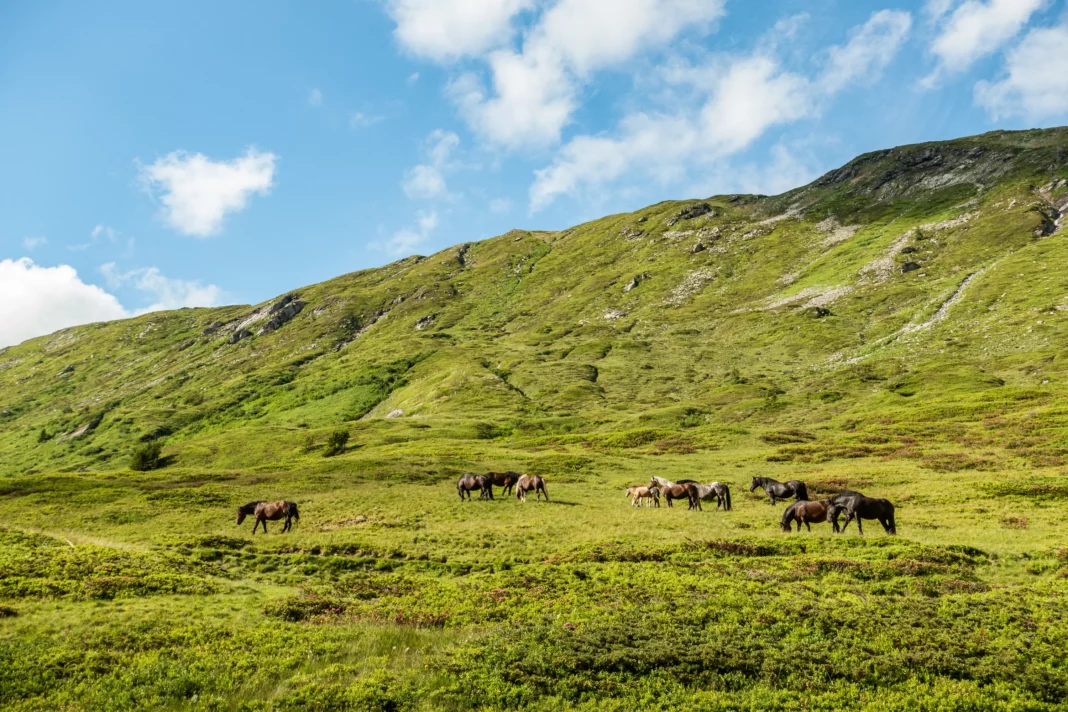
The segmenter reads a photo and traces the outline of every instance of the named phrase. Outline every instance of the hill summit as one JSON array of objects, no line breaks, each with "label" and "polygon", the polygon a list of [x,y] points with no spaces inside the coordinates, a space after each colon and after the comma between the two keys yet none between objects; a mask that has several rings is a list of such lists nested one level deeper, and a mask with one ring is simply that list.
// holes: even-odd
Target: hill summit
[{"label": "hill summit", "polygon": [[[307,286],[260,305],[161,312],[123,321],[77,326],[0,351],[0,463],[5,473],[125,469],[132,447],[158,439],[174,468],[327,466],[316,451],[332,430],[347,428],[362,451],[348,457],[374,460],[380,469],[453,470],[469,463],[475,451],[450,453],[458,443],[494,440],[505,449],[552,435],[565,451],[570,443],[674,452],[721,446],[740,425],[766,436],[770,461],[834,456],[804,443],[816,425],[847,433],[839,444],[899,425],[997,416],[991,427],[1008,441],[1024,419],[1063,420],[1057,403],[1068,392],[1063,347],[1068,331],[1068,252],[1063,227],[1068,200],[1068,128],[991,134],[867,153],[808,185],[778,196],[736,195],[667,202],[555,232],[521,230]],[[440,462],[400,458],[406,442],[440,443]],[[1060,462],[1055,444],[1039,437],[1022,457]]]}]

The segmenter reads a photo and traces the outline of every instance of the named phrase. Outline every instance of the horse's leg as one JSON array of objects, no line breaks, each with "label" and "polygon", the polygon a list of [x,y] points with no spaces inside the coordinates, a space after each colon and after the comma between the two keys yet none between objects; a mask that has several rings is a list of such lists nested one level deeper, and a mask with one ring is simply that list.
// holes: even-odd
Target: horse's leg
[{"label": "horse's leg", "polygon": [[806,519],[804,523],[805,523],[806,530],[811,533],[811,529],[810,525],[809,520]]},{"label": "horse's leg", "polygon": [[857,527],[860,535],[863,536],[862,522],[862,518],[858,515],[855,519],[856,519]]},{"label": "horse's leg", "polygon": [[256,519],[254,523],[254,527],[252,532],[253,536],[256,532],[259,525],[259,519]]}]

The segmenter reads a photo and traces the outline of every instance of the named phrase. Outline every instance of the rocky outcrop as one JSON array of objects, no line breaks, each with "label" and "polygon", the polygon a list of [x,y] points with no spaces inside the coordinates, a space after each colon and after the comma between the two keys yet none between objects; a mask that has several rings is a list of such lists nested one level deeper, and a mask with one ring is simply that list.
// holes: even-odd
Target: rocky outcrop
[{"label": "rocky outcrop", "polygon": [[279,302],[272,306],[271,311],[272,316],[257,333],[261,335],[275,331],[293,318],[303,310],[306,305],[306,303],[289,295]]},{"label": "rocky outcrop", "polygon": [[629,293],[638,286],[643,281],[649,278],[650,274],[648,272],[644,272],[635,276],[624,288],[624,293]]},{"label": "rocky outcrop", "polygon": [[436,314],[431,314],[420,318],[415,325],[415,329],[420,331],[428,327],[433,324],[436,318]]},{"label": "rocky outcrop", "polygon": [[217,331],[223,326],[223,322],[219,321],[216,321],[211,324],[202,330],[202,335],[209,335],[213,334]]},{"label": "rocky outcrop", "polygon": [[229,344],[235,344],[246,338],[250,337],[253,335],[251,331],[247,329],[239,329],[233,333],[230,337],[228,341]]},{"label": "rocky outcrop", "polygon": [[699,241],[693,245],[690,250],[690,254],[697,254],[706,250],[707,249],[703,242]]},{"label": "rocky outcrop", "polygon": [[907,262],[902,264],[900,269],[903,274],[911,272],[920,269],[921,265],[915,262]]},{"label": "rocky outcrop", "polygon": [[676,213],[667,223],[668,228],[682,221],[692,219],[704,215],[712,213],[714,217],[711,206],[706,202],[702,202],[687,207]]},{"label": "rocky outcrop", "polygon": [[626,312],[619,310],[609,310],[604,313],[603,318],[606,320],[616,320],[622,318],[626,316]]}]

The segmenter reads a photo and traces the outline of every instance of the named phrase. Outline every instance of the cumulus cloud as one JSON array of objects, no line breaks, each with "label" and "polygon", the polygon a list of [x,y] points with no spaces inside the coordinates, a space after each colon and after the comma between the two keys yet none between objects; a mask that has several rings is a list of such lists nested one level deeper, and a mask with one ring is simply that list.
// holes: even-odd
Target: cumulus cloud
[{"label": "cumulus cloud", "polygon": [[220,233],[226,214],[243,211],[253,194],[265,195],[274,184],[276,155],[249,148],[243,156],[230,160],[215,161],[200,153],[173,152],[149,165],[141,167],[140,176],[146,187],[158,196],[163,205],[163,217],[169,225],[183,234],[204,237]]},{"label": "cumulus cloud", "polygon": [[476,55],[508,42],[514,34],[512,19],[520,12],[534,6],[534,0],[388,0],[387,9],[397,25],[395,36],[402,46],[414,54],[441,62],[454,61],[465,56]]},{"label": "cumulus cloud", "polygon": [[968,0],[951,13],[947,13],[951,3],[931,0],[927,8],[944,19],[940,30],[931,46],[931,50],[938,58],[939,65],[922,83],[927,86],[935,85],[943,74],[961,72],[967,69],[977,60],[996,51],[1020,32],[1030,19],[1031,15],[1046,4],[1048,0]]},{"label": "cumulus cloud", "polygon": [[116,297],[98,287],[84,283],[74,268],[67,265],[52,267],[38,266],[29,257],[16,260],[6,259],[0,261],[0,348],[11,345],[70,326],[92,322],[110,320],[128,316]]},{"label": "cumulus cloud", "polygon": [[223,294],[220,288],[213,284],[204,285],[194,280],[185,280],[167,277],[156,267],[141,268],[123,272],[119,271],[114,263],[107,263],[100,267],[110,289],[117,289],[124,286],[130,286],[144,293],[151,299],[150,305],[133,310],[132,315],[138,315],[150,312],[188,307],[210,307],[219,305]]},{"label": "cumulus cloud", "polygon": [[827,49],[825,68],[812,79],[784,69],[773,55],[763,53],[777,45],[771,38],[755,55],[736,57],[713,56],[705,66],[694,67],[677,64],[664,73],[668,82],[692,89],[700,98],[698,108],[671,114],[634,113],[623,118],[613,135],[579,135],[568,142],[558,153],[551,165],[536,172],[530,191],[531,211],[541,210],[559,196],[584,189],[595,189],[629,175],[639,174],[663,182],[679,180],[695,164],[706,168],[713,162],[743,150],[771,128],[814,115],[826,101],[851,84],[877,77],[894,57],[907,35],[912,20],[908,13],[880,11],[851,32],[848,43]]},{"label": "cumulus cloud", "polygon": [[443,172],[450,166],[450,156],[459,144],[459,138],[455,133],[443,131],[439,129],[432,132],[425,142],[425,149],[428,159],[427,163],[417,165],[408,171],[402,184],[403,190],[410,199],[431,200],[449,196]]},{"label": "cumulus cloud", "polygon": [[689,27],[706,26],[723,15],[724,0],[559,0],[546,9],[523,40],[521,49],[498,47],[484,55],[491,75],[489,88],[475,71],[465,73],[452,82],[448,91],[471,128],[494,143],[513,149],[554,144],[577,108],[580,89],[596,71],[622,64],[644,51],[664,46]]},{"label": "cumulus cloud", "polygon": [[383,243],[372,243],[373,248],[380,249],[395,257],[407,256],[413,254],[417,249],[428,241],[433,231],[438,226],[438,216],[435,210],[418,213],[415,227],[399,230]]},{"label": "cumulus cloud", "polygon": [[975,88],[975,101],[997,119],[1004,116],[1022,116],[1032,120],[1068,115],[1068,23],[1056,27],[1035,29],[1029,32],[1018,46],[1007,53],[1004,78],[994,82],[980,81]]}]

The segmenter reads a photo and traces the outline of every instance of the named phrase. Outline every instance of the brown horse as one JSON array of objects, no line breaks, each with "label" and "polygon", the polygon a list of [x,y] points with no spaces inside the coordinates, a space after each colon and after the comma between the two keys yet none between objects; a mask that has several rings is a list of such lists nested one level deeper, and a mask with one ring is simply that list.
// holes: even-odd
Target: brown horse
[{"label": "brown horse", "polygon": [[782,532],[792,532],[792,523],[796,521],[797,525],[797,531],[800,532],[803,523],[807,530],[811,531],[810,523],[820,523],[828,521],[828,506],[827,502],[801,500],[791,504],[784,512],[781,523]]},{"label": "brown horse", "polygon": [[488,498],[493,500],[492,489],[489,478],[485,475],[476,475],[468,473],[461,476],[457,483],[457,490],[461,500],[463,501],[466,493],[467,500],[471,499],[470,491],[475,489],[480,490],[480,499]]},{"label": "brown horse", "polygon": [[527,493],[532,490],[536,491],[537,499],[540,503],[541,495],[544,494],[547,502],[550,500],[546,488],[546,480],[540,476],[531,476],[525,475],[520,477],[516,485],[517,498],[525,503]]},{"label": "brown horse", "polygon": [[504,472],[490,472],[485,475],[489,478],[491,487],[494,485],[502,487],[502,495],[512,494],[514,486],[522,476],[520,474],[512,471]]},{"label": "brown horse", "polygon": [[634,486],[626,488],[626,496],[632,499],[632,506],[644,506],[651,505],[658,508],[660,505],[659,489],[655,487],[652,488],[643,486]]},{"label": "brown horse", "polygon": [[299,520],[299,513],[296,503],[285,501],[273,502],[255,501],[238,508],[236,525],[240,525],[248,515],[252,515],[256,519],[252,534],[255,534],[258,527],[262,524],[264,535],[267,531],[266,524],[268,520],[279,520],[285,518],[285,523],[282,530],[283,534],[291,529],[293,520]]},{"label": "brown horse", "polygon": [[697,484],[691,483],[683,483],[679,484],[673,483],[666,479],[654,476],[648,486],[651,488],[658,487],[665,498],[669,508],[673,507],[672,500],[679,499],[686,499],[690,502],[688,509],[693,509],[702,510]]}]

